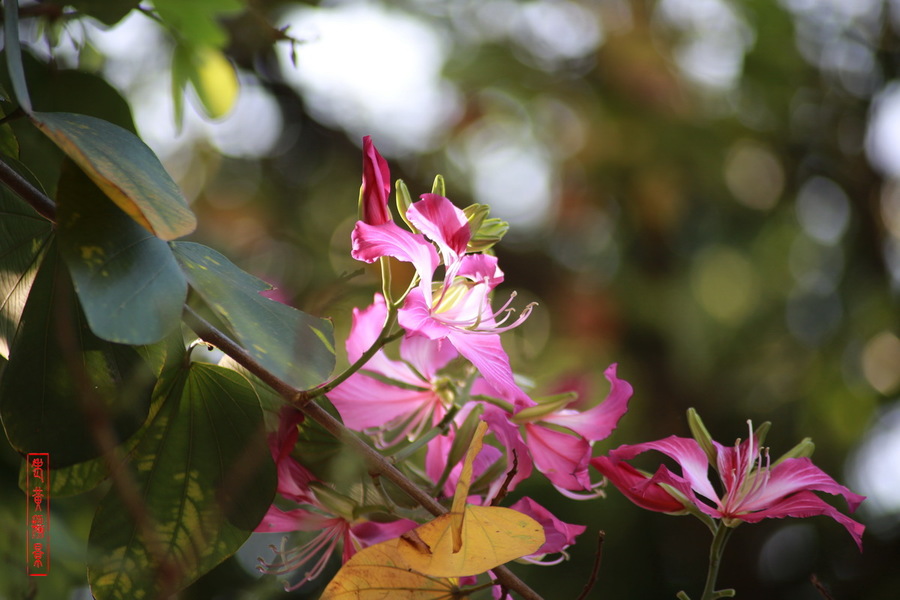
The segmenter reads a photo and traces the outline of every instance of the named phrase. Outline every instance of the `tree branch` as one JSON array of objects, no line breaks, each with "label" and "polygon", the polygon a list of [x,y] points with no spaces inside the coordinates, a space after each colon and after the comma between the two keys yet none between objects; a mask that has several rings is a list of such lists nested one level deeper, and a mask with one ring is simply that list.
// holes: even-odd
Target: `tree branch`
[{"label": "tree branch", "polygon": [[53,201],[14,170],[4,161],[0,159],[0,180],[19,196],[35,209],[42,216],[52,222],[56,223],[56,208]]}]

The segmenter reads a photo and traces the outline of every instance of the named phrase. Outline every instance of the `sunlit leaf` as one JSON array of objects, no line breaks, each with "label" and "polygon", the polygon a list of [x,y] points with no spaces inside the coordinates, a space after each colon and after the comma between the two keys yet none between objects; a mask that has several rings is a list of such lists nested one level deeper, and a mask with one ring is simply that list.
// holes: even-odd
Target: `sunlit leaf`
[{"label": "sunlit leaf", "polygon": [[424,574],[440,577],[459,577],[480,574],[515,559],[534,553],[545,543],[544,527],[530,517],[513,509],[491,506],[477,506],[469,505],[464,508],[461,531],[462,543],[459,551],[454,551],[453,529],[454,513],[442,515],[402,536],[399,546],[400,554],[409,567]]},{"label": "sunlit leaf", "polygon": [[322,593],[320,600],[452,600],[463,599],[469,597],[459,588],[456,579],[430,576],[411,570],[401,555],[399,548],[399,540],[395,538],[364,549],[354,555],[338,572]]},{"label": "sunlit leaf", "polygon": [[40,263],[40,258],[51,232],[51,224],[28,205],[10,192],[5,186],[0,186],[0,356],[7,358],[30,289]]},{"label": "sunlit leaf", "polygon": [[87,176],[70,162],[64,167],[58,189],[59,249],[67,264],[92,331],[101,338],[120,343],[147,344],[158,341],[180,324],[180,317],[187,292],[187,282],[167,243],[155,236],[139,225],[108,199]]},{"label": "sunlit leaf", "polygon": [[328,377],[334,367],[335,360],[332,325],[330,321],[314,317],[288,306],[261,296],[259,292],[269,288],[265,283],[241,270],[219,253],[202,245],[186,242],[179,242],[172,245],[190,284],[208,305],[228,324],[243,347],[258,361],[273,373],[295,387],[307,389],[318,385]]},{"label": "sunlit leaf", "polygon": [[[190,82],[207,116],[216,119],[226,116],[233,107],[238,97],[240,85],[234,68],[221,51],[207,46],[195,46],[181,43],[174,51],[172,71],[173,79],[173,93],[175,97],[177,112],[180,112],[185,84]],[[179,121],[181,116],[175,115]]]},{"label": "sunlit leaf", "polygon": [[147,413],[154,375],[133,347],[111,343],[97,337],[90,331],[78,305],[71,281],[53,242],[51,242],[36,276],[10,351],[10,359],[0,378],[0,412],[8,440],[19,453],[50,452],[57,467],[84,461],[99,455],[97,436],[111,434],[119,440],[125,439],[140,427]]},{"label": "sunlit leaf", "polygon": [[169,240],[191,233],[196,226],[196,220],[180,191],[153,152],[136,136],[128,131],[101,119],[72,113],[36,113],[30,115],[35,124],[87,174],[99,188],[133,219],[158,237]]},{"label": "sunlit leaf", "polygon": [[543,526],[530,517],[511,509],[499,507],[465,505],[472,479],[474,460],[482,448],[487,422],[480,421],[471,442],[456,488],[450,513],[442,515],[401,536],[399,551],[409,567],[421,573],[441,577],[460,577],[480,574],[512,560],[534,553],[543,545],[545,538]]},{"label": "sunlit leaf", "polygon": [[99,505],[89,536],[90,557],[88,574],[93,596],[99,600],[165,597],[180,590],[236,552],[257,525],[273,500],[276,481],[275,469],[265,442],[262,412],[257,397],[246,380],[236,372],[196,361],[186,368],[141,436],[126,474],[134,495],[125,499],[115,485]]}]

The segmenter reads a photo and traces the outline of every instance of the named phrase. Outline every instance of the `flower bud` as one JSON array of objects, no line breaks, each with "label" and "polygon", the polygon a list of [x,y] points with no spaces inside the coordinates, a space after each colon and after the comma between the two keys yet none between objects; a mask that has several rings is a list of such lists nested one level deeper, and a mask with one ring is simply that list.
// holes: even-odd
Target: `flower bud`
[{"label": "flower bud", "polygon": [[446,193],[445,182],[443,176],[438,173],[435,177],[432,188],[432,193],[435,194],[446,197]]},{"label": "flower bud", "polygon": [[406,215],[408,210],[412,204],[412,200],[408,189],[405,183],[402,179],[397,179],[395,183],[395,200],[398,212],[403,220],[411,229],[413,233],[418,233],[418,229],[410,222]]}]

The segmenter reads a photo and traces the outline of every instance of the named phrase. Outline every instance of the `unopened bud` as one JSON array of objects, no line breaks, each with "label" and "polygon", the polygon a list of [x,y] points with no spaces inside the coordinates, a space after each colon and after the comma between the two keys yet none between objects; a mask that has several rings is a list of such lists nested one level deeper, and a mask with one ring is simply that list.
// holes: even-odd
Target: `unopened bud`
[{"label": "unopened bud", "polygon": [[438,174],[435,177],[432,188],[432,193],[435,194],[446,197],[446,191],[444,179],[442,175]]},{"label": "unopened bud", "polygon": [[411,229],[414,233],[418,233],[418,231],[407,218],[407,211],[413,203],[408,189],[405,183],[402,179],[397,179],[395,185],[395,200],[398,211],[403,220]]}]

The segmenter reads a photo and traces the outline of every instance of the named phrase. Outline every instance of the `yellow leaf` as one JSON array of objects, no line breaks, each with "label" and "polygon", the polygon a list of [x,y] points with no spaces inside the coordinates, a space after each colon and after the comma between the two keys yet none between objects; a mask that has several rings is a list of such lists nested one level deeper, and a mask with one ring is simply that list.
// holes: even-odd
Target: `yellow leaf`
[{"label": "yellow leaf", "polygon": [[460,577],[480,574],[512,560],[534,553],[545,543],[544,528],[531,517],[509,508],[467,505],[464,510],[461,533],[462,543],[458,552],[453,549],[453,513],[442,515],[401,537],[399,548],[400,554],[409,567],[424,574],[440,577]]},{"label": "yellow leaf", "polygon": [[323,591],[320,600],[464,600],[468,597],[458,586],[456,579],[430,576],[411,570],[400,555],[398,547],[400,542],[398,537],[364,549],[356,554],[346,563]]},{"label": "yellow leaf", "polygon": [[221,51],[207,47],[203,47],[196,50],[195,69],[189,73],[190,80],[205,111],[210,118],[217,119],[224,117],[231,111],[238,97],[240,86],[235,69]]}]

